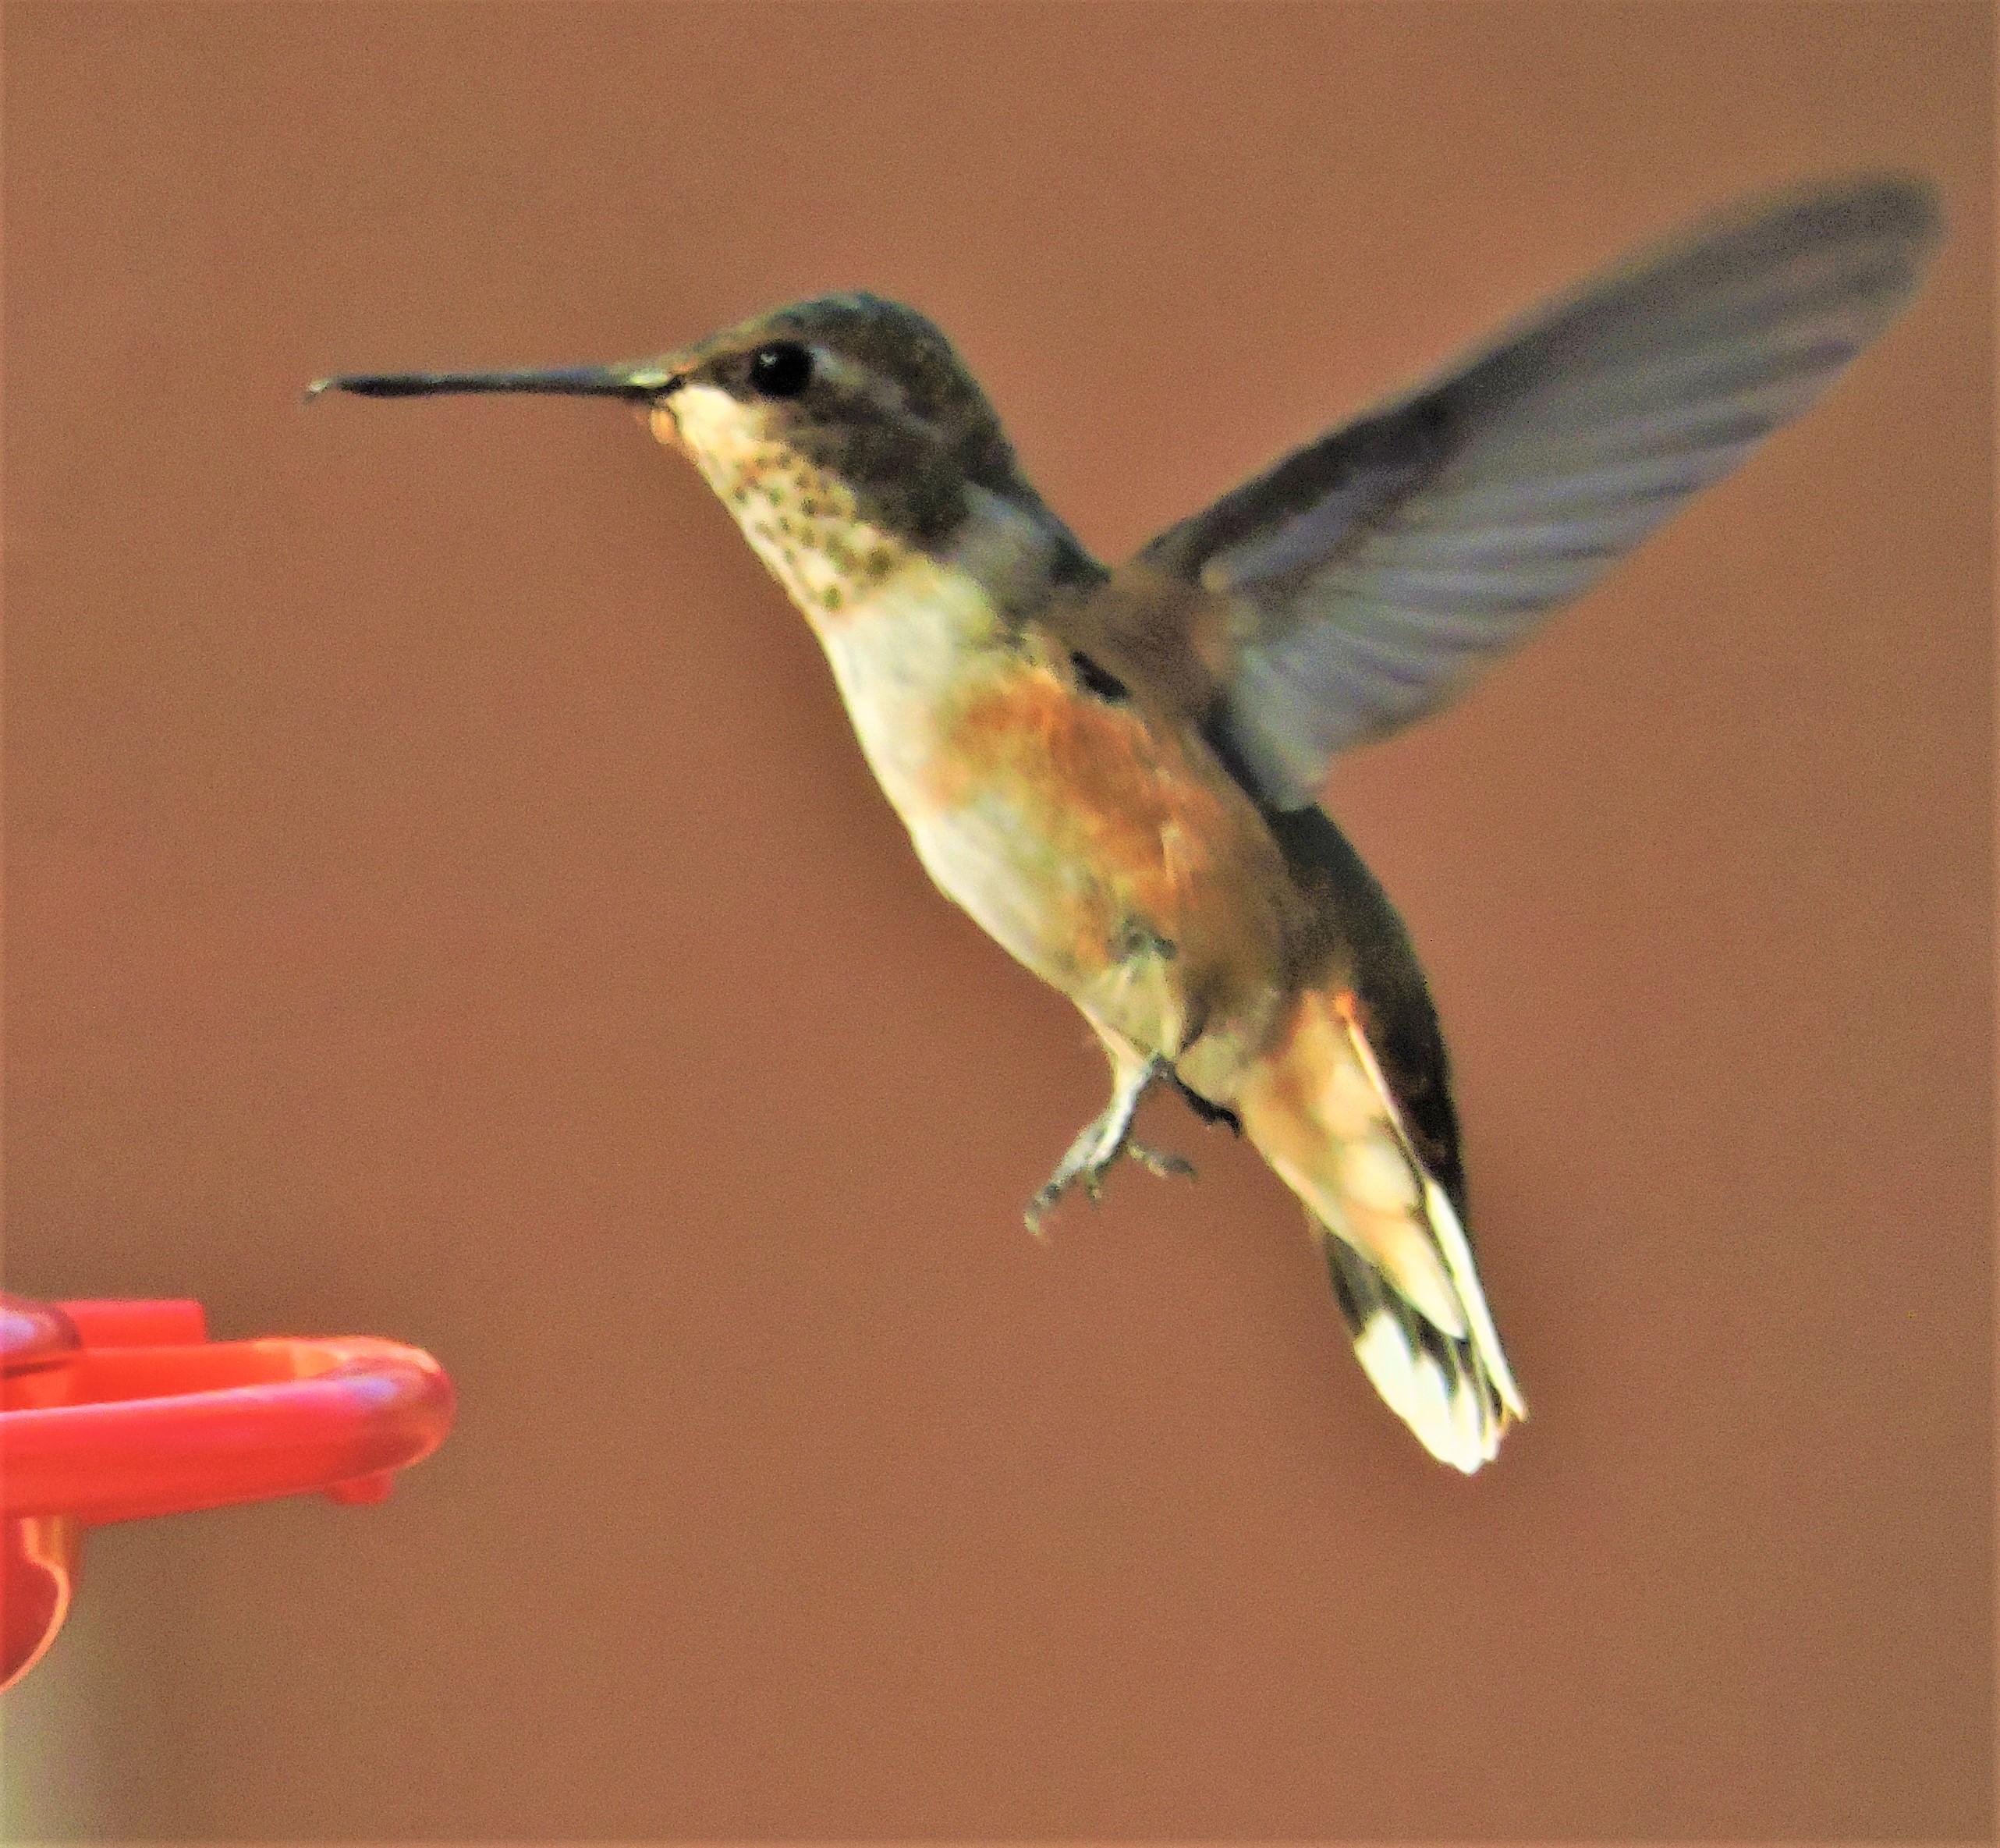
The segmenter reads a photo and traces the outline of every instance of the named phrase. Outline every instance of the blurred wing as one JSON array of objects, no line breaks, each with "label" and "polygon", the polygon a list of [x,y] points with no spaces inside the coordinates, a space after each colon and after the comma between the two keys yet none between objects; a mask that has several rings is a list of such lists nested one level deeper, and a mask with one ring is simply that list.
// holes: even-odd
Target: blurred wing
[{"label": "blurred wing", "polygon": [[1933,193],[1920,181],[1871,177],[1761,203],[1542,312],[1441,378],[1305,448],[1152,542],[1134,562],[1228,599],[1236,640],[1214,718],[1224,740],[1271,804],[1293,809],[1314,801],[1332,754],[1399,727],[1447,702],[1477,673],[1525,639],[1546,613],[1580,593],[1697,490],[1727,474],[1763,436],[1803,411],[1910,298],[1938,225]]}]

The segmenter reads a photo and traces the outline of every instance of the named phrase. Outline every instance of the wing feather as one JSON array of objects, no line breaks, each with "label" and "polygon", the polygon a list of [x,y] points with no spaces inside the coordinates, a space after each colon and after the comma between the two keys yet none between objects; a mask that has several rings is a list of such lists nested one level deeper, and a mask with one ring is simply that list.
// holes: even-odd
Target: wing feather
[{"label": "wing feather", "polygon": [[1934,194],[1924,182],[1871,176],[1782,197],[1714,223],[1690,242],[1643,259],[1521,325],[1435,381],[1303,449],[1151,542],[1134,563],[1231,600],[1237,644],[1212,718],[1268,803],[1287,810],[1314,801],[1331,754],[1424,716],[1526,637],[1548,612],[1579,594],[1697,490],[1729,472],[1762,438],[1803,411],[1910,299],[1938,229]]}]

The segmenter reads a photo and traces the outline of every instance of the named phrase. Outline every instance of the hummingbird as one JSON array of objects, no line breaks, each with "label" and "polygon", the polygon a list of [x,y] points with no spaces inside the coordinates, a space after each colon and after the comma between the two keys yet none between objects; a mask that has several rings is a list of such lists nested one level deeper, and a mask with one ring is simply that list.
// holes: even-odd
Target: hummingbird
[{"label": "hummingbird", "polygon": [[1433,1456],[1470,1474],[1526,1412],[1476,1268],[1448,1055],[1429,988],[1404,923],[1322,802],[1331,759],[1434,713],[1770,432],[1804,410],[1911,297],[1938,225],[1933,190],[1920,179],[1869,175],[1761,200],[1627,261],[1410,388],[1287,455],[1112,567],[1095,559],[1030,482],[988,397],[940,329],[916,310],[865,293],[832,293],[766,312],[661,356],[549,370],[361,374],[313,385],[374,397],[520,392],[625,399],[662,444],[691,459],[819,639],[867,761],[934,883],[1029,970],[1073,1001],[1109,1057],[1112,1094],[1027,1208],[1030,1231],[1075,1187],[1093,1198],[1122,1159],[1166,1175],[1193,1169],[1134,1137],[1134,1112],[1155,1086],[1244,1135],[1304,1207],[1362,1368]]}]

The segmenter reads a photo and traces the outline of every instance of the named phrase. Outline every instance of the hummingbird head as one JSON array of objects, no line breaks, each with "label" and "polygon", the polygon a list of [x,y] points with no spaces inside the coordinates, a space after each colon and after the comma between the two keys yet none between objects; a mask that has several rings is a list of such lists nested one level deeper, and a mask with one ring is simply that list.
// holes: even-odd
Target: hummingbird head
[{"label": "hummingbird head", "polygon": [[1010,444],[987,398],[941,332],[917,311],[871,295],[828,296],[756,316],[674,356],[670,386],[654,399],[649,416],[656,436],[689,456],[736,519],[751,544],[810,615],[838,612],[917,553],[936,557],[963,546],[969,529],[1011,522],[1030,538],[1055,530],[1055,522],[1018,470]]},{"label": "hummingbird head", "polygon": [[867,293],[823,296],[754,317],[679,351],[640,362],[543,372],[360,375],[318,381],[309,395],[332,387],[376,396],[463,391],[548,392],[621,397],[634,403],[660,442],[687,455],[732,513],[754,548],[815,621],[846,608],[912,559],[980,552],[998,580],[1055,577],[1083,559],[1081,550],[1019,471],[1010,444],[987,398],[941,332],[917,310]]}]

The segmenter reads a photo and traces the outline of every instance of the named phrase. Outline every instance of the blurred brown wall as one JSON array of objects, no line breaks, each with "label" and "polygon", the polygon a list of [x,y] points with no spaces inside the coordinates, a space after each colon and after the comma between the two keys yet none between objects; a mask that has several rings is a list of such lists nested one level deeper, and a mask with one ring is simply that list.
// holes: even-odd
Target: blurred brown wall
[{"label": "blurred brown wall", "polygon": [[[1991,1832],[1990,14],[1969,5],[722,6],[17,5],[5,9],[9,1285],[43,1295],[197,1293],[222,1332],[371,1331],[434,1348],[463,1396],[456,1435],[380,1511],[289,1504],[100,1534],[73,1629],[9,1707],[8,1826],[16,1836],[1984,1836]],[[960,338],[1052,502],[1110,553],[1628,245],[1758,186],[1885,164],[1937,176],[1953,232],[1923,301],[1836,392],[1449,718],[1350,763],[1337,805],[1410,917],[1454,1038],[1486,1271],[1535,1419],[1475,1483],[1431,1466],[1360,1378],[1291,1201],[1247,1151],[1162,1110],[1160,1133],[1200,1158],[1197,1190],[1129,1176],[1037,1247],[1018,1208],[1101,1093],[1083,1027],[930,891],[859,760],[812,642],[698,485],[611,409],[549,402],[298,406],[303,381],[333,367],[624,356],[777,300],[861,284],[921,303]]]}]

